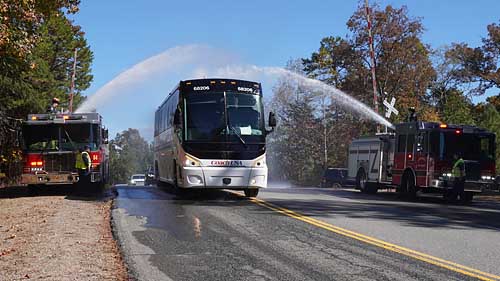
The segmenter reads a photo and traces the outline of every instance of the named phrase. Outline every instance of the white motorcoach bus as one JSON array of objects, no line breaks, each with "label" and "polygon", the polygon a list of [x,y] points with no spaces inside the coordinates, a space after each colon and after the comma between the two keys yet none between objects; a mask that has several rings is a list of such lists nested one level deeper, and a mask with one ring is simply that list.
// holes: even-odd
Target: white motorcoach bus
[{"label": "white motorcoach bus", "polygon": [[[261,85],[255,82],[230,79],[198,79],[194,80],[181,81],[158,108],[155,114],[154,152],[155,164],[155,176],[159,184],[166,183],[179,189],[196,188],[206,188],[244,190],[246,197],[256,197],[259,189],[267,186],[268,169],[266,163],[266,135],[272,131],[265,128],[264,114]],[[274,128],[276,124],[275,114],[269,113],[269,127]]]}]

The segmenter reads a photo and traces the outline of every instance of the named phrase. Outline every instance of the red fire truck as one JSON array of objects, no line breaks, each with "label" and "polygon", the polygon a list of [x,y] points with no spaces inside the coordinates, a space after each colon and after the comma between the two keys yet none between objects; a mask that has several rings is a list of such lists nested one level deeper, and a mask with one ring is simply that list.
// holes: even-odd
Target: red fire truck
[{"label": "red fire truck", "polygon": [[453,180],[450,175],[454,162],[454,155],[460,155],[465,161],[466,180],[464,201],[471,201],[474,194],[496,186],[495,179],[495,134],[474,126],[460,125],[451,125],[429,122],[416,121],[397,124],[394,133],[365,137],[353,140],[349,148],[348,167],[348,176],[355,179],[357,188],[364,192],[374,193],[381,187],[396,187],[397,191],[406,197],[411,198],[415,197],[418,192],[440,192],[446,195],[453,187]]},{"label": "red fire truck", "polygon": [[108,131],[103,127],[102,118],[98,113],[92,113],[52,114],[30,114],[22,126],[22,139],[24,164],[21,183],[29,186],[32,190],[44,185],[73,184],[77,183],[79,179],[75,166],[75,160],[79,149],[87,145],[91,150],[90,154],[92,165],[90,177],[94,187],[102,187],[108,179],[109,168]]}]

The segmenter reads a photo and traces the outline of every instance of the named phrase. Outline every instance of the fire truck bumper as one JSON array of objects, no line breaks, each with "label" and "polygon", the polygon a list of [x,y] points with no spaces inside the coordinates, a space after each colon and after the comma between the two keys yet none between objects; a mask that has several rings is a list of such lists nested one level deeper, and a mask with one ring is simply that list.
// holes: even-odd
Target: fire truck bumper
[{"label": "fire truck bumper", "polygon": [[72,184],[78,181],[78,173],[67,172],[69,173],[49,173],[27,174],[22,174],[21,179],[21,184],[32,185],[47,185],[68,184]]},{"label": "fire truck bumper", "polygon": [[[496,184],[492,181],[468,181],[470,180],[466,181],[464,187],[464,191],[480,193],[488,189],[494,189]],[[453,181],[443,180],[440,179],[436,180],[432,180],[431,185],[432,187],[440,189],[444,189],[449,190],[453,189]]]}]

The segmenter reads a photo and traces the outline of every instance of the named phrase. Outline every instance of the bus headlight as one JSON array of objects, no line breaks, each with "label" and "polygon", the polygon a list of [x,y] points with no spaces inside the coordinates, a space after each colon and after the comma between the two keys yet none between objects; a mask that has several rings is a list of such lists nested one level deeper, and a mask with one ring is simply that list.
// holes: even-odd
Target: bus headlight
[{"label": "bus headlight", "polygon": [[185,155],[184,166],[187,167],[196,167],[201,166],[201,162],[193,157],[188,156],[190,155]]},{"label": "bus headlight", "polygon": [[264,155],[260,157],[255,160],[254,161],[252,165],[252,167],[261,168],[259,167],[264,167],[266,164],[266,159],[265,155]]}]

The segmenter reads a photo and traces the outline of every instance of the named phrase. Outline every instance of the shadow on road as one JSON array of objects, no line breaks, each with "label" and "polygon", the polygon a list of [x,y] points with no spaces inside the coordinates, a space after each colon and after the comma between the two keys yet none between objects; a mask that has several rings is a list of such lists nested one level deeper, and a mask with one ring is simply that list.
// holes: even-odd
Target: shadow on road
[{"label": "shadow on road", "polygon": [[298,211],[305,215],[334,218],[338,216],[345,216],[351,218],[393,220],[406,225],[422,227],[443,228],[478,228],[500,230],[500,204],[493,201],[477,201],[470,205],[460,205],[446,204],[442,197],[425,195],[411,202],[401,200],[394,192],[384,192],[374,195],[368,195],[353,191],[341,190],[314,190],[316,194],[326,194],[345,199],[352,199],[347,201],[331,199],[301,199],[300,194],[312,194],[310,190],[298,190],[289,191],[299,195],[297,199],[271,199],[271,203]]},{"label": "shadow on road", "polygon": [[178,190],[169,186],[115,186],[120,197],[131,199],[154,200],[161,200],[168,201],[169,204],[180,206],[185,205],[212,206],[236,206],[249,205],[254,204],[245,198],[224,190],[211,189],[211,190],[194,189]]},{"label": "shadow on road", "polygon": [[246,198],[237,195],[231,192],[224,190],[213,189],[213,190],[194,189],[180,190],[167,186],[162,186],[157,188],[172,196],[170,199],[174,201],[174,204],[195,204],[199,205],[205,203],[205,204],[210,203],[210,205],[214,205],[219,204],[225,202],[229,203],[234,202],[249,202]]},{"label": "shadow on road", "polygon": [[[374,195],[369,195],[351,190],[344,190],[297,188],[289,189],[266,189],[264,193],[287,193],[287,196],[277,196],[271,199],[265,199],[269,202],[310,216],[329,218],[342,217],[357,218],[367,220],[379,219],[396,221],[403,225],[437,228],[454,228],[461,229],[474,228],[500,230],[500,204],[493,201],[479,201],[467,206],[446,204],[441,197],[436,195],[419,197],[416,201],[403,201],[393,192],[384,192]],[[133,187],[121,186],[117,188],[121,198],[168,201],[168,205],[180,207],[185,206],[209,206],[236,207],[253,205],[255,204],[246,198],[224,190],[187,190],[180,192],[170,187]],[[281,215],[264,208],[257,208],[257,212],[265,213],[271,215]],[[318,199],[318,196],[310,197],[315,194],[325,195],[323,199]]]},{"label": "shadow on road", "polygon": [[0,188],[0,199],[9,199],[27,197],[50,196],[65,196],[65,199],[69,200],[92,201],[104,201],[108,200],[113,197],[115,192],[113,188],[107,188],[103,190],[91,190],[75,189],[75,187],[71,185],[54,185],[50,186],[43,186],[35,190],[31,190],[25,186],[12,186]]}]

